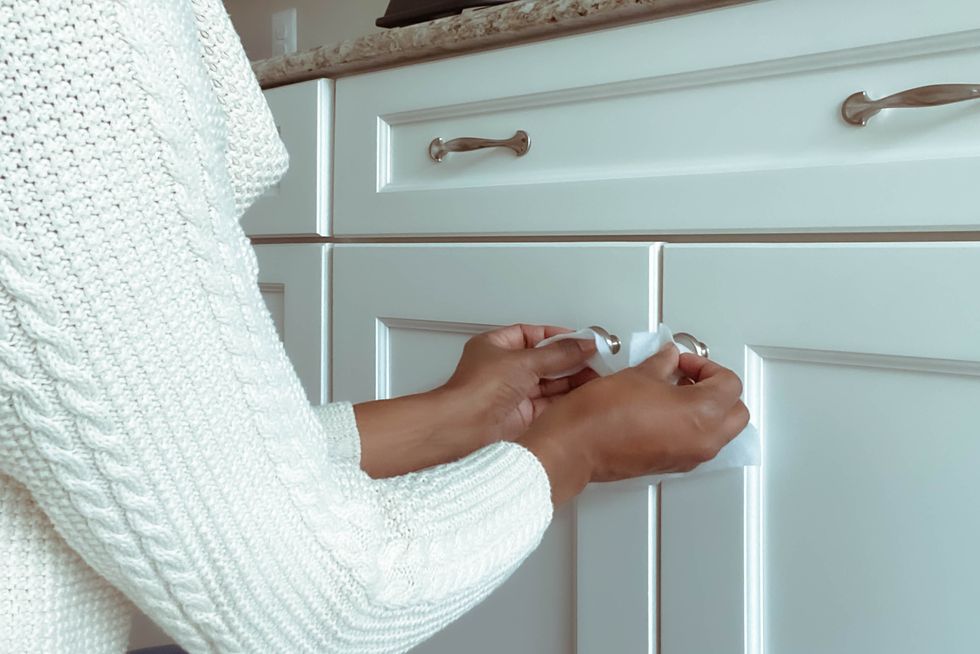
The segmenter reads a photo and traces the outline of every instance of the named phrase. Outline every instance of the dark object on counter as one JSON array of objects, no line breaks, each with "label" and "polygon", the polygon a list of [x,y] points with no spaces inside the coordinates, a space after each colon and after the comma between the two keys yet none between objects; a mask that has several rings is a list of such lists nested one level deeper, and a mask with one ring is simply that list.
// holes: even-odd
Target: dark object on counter
[{"label": "dark object on counter", "polygon": [[375,24],[379,27],[388,28],[404,26],[436,19],[456,14],[467,8],[505,4],[515,0],[390,0],[384,16],[377,19]]}]

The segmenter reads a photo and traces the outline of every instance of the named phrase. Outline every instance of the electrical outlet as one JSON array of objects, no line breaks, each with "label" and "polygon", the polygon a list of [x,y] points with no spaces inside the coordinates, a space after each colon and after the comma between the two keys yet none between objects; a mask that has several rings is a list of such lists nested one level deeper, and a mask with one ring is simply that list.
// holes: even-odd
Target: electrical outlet
[{"label": "electrical outlet", "polygon": [[272,16],[272,56],[293,53],[297,51],[297,12],[296,8],[289,8],[274,13]]}]

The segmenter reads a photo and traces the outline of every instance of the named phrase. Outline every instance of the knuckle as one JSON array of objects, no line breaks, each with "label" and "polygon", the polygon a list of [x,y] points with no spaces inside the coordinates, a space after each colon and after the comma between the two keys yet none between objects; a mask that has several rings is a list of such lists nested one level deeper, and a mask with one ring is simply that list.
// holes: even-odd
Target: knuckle
[{"label": "knuckle", "polygon": [[715,457],[718,453],[720,449],[716,442],[710,440],[706,440],[700,443],[695,453],[699,463],[707,462]]},{"label": "knuckle", "polygon": [[733,394],[740,397],[744,389],[743,383],[740,377],[736,373],[729,371],[732,381]]},{"label": "knuckle", "polygon": [[693,459],[689,459],[677,466],[678,472],[690,472],[700,464],[700,462]]},{"label": "knuckle", "polygon": [[704,400],[696,403],[691,413],[691,417],[695,430],[700,433],[710,433],[716,428],[720,418],[720,413],[718,404],[713,401]]},{"label": "knuckle", "polygon": [[739,419],[740,428],[744,428],[749,422],[751,418],[751,415],[749,410],[745,404],[741,402],[739,402],[736,409],[737,415]]}]

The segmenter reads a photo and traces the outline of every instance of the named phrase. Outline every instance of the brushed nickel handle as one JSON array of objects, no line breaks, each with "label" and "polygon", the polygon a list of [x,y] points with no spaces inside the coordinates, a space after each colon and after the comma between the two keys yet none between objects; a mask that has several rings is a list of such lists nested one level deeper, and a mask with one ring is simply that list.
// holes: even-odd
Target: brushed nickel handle
[{"label": "brushed nickel handle", "polygon": [[691,334],[683,332],[678,332],[673,335],[676,343],[684,346],[695,354],[705,358],[709,358],[709,349],[707,345]]},{"label": "brushed nickel handle", "polygon": [[519,157],[527,153],[530,147],[530,138],[526,131],[518,130],[512,138],[499,140],[470,137],[463,137],[445,141],[440,138],[433,139],[429,145],[428,150],[430,158],[440,163],[448,152],[465,152],[494,147],[504,147],[510,149]]},{"label": "brushed nickel handle", "polygon": [[924,86],[906,90],[877,100],[871,100],[866,92],[857,92],[848,97],[841,105],[841,114],[844,120],[851,125],[862,126],[866,125],[868,120],[883,109],[898,108],[909,108],[935,106],[971,100],[980,99],[980,85],[970,84],[942,84]]},{"label": "brushed nickel handle", "polygon": [[610,333],[602,327],[593,325],[588,328],[592,330],[601,336],[606,342],[612,354],[617,354],[621,348],[621,341],[619,337]]}]

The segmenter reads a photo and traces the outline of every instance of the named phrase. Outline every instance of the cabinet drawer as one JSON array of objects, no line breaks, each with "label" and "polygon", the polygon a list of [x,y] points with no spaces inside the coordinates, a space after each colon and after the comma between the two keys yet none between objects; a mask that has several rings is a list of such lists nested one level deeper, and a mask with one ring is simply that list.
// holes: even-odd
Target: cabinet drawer
[{"label": "cabinet drawer", "polygon": [[319,79],[268,90],[264,92],[283,142],[289,154],[289,168],[280,182],[255,201],[242,218],[243,230],[251,236],[329,235],[330,144],[333,80]]},{"label": "cabinet drawer", "polygon": [[[777,0],[345,78],[337,81],[337,110],[335,232],[342,235],[652,234],[686,232],[728,233],[750,231],[963,230],[980,226],[973,204],[974,181],[980,174],[980,100],[927,108],[885,110],[862,128],[846,124],[839,113],[843,99],[861,90],[876,98],[923,85],[980,82],[980,4],[953,1],[930,19],[913,12],[897,15],[877,0],[848,9],[849,30],[839,30],[842,2],[802,3]],[[530,134],[530,150],[521,158],[501,147],[448,155],[440,164],[429,158],[428,147],[433,138],[510,138],[518,129]]]},{"label": "cabinet drawer", "polygon": [[320,405],[330,400],[328,356],[329,328],[327,297],[330,244],[270,244],[253,246],[259,270],[258,277],[259,287],[288,356],[312,404]]}]

